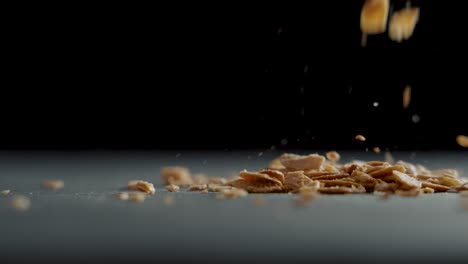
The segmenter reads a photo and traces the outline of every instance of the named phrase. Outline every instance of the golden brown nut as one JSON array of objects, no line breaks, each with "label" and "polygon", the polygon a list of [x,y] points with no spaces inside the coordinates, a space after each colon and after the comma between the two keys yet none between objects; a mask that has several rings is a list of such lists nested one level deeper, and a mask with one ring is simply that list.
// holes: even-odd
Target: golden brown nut
[{"label": "golden brown nut", "polygon": [[290,154],[286,153],[287,154],[283,154],[280,158],[281,163],[289,170],[294,171],[303,171],[308,170],[315,169],[319,170],[326,159],[322,156],[316,154],[312,154],[304,156],[294,154]]},{"label": "golden brown nut", "polygon": [[171,184],[166,186],[165,185],[166,190],[170,192],[179,192],[180,188],[178,185]]},{"label": "golden brown nut", "polygon": [[327,152],[326,155],[327,159],[333,162],[336,162],[340,160],[340,154],[338,152],[334,151],[329,151],[331,152]]},{"label": "golden brown nut", "polygon": [[419,18],[419,8],[409,7],[393,13],[393,14],[390,20],[389,27],[389,31],[388,31],[390,39],[397,42],[401,42],[410,38],[414,31],[417,22]]},{"label": "golden brown nut", "polygon": [[162,167],[160,173],[165,184],[173,184],[183,186],[193,184],[193,180],[190,174],[188,169],[184,167],[175,166],[173,167]]},{"label": "golden brown nut", "polygon": [[410,103],[411,97],[411,86],[407,85],[404,90],[403,93],[403,107],[404,109],[408,108],[408,107]]},{"label": "golden brown nut", "polygon": [[128,181],[128,189],[131,190],[142,192],[148,194],[154,194],[156,191],[153,184],[145,181],[139,180]]},{"label": "golden brown nut", "polygon": [[377,34],[385,32],[386,28],[387,20],[389,9],[389,0],[366,0],[362,8],[361,13],[360,23],[361,31],[365,34],[371,35],[373,34]]},{"label": "golden brown nut", "polygon": [[458,135],[456,138],[457,143],[461,146],[464,147],[468,147],[468,137],[463,135]]}]

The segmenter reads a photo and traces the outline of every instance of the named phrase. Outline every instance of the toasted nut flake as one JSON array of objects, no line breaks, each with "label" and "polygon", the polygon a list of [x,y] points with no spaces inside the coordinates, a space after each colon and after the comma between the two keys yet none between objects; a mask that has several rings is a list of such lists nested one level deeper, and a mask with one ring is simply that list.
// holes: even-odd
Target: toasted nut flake
[{"label": "toasted nut flake", "polygon": [[381,161],[369,161],[365,164],[372,166],[388,166],[389,164],[385,162]]},{"label": "toasted nut flake", "polygon": [[361,188],[362,187],[361,184],[352,181],[340,180],[323,180],[319,182],[322,184],[324,184],[324,187],[337,186],[351,187],[354,186],[357,188]]},{"label": "toasted nut flake", "polygon": [[21,195],[17,195],[12,199],[11,204],[14,209],[18,211],[24,211],[28,210],[31,206],[31,200],[27,196]]},{"label": "toasted nut flake", "polygon": [[169,206],[171,206],[174,202],[174,200],[172,196],[170,195],[166,195],[163,197],[163,201],[164,205]]},{"label": "toasted nut flake", "polygon": [[148,194],[154,194],[156,191],[153,184],[145,181],[139,180],[133,180],[128,182],[128,189],[131,190],[142,192]]},{"label": "toasted nut flake", "polygon": [[445,177],[459,178],[459,174],[457,170],[451,169],[440,169],[438,170],[433,170],[429,173],[432,175],[438,177],[447,176]]},{"label": "toasted nut flake", "polygon": [[355,138],[356,140],[361,141],[366,141],[366,138],[364,136],[360,135],[356,135]]},{"label": "toasted nut flake", "polygon": [[408,108],[408,107],[410,103],[411,97],[411,86],[407,85],[404,90],[403,93],[403,107],[404,109]]},{"label": "toasted nut flake", "polygon": [[180,188],[179,186],[172,184],[165,186],[166,190],[170,192],[179,192]]},{"label": "toasted nut flake", "polygon": [[421,182],[414,178],[409,176],[406,174],[396,170],[393,171],[393,176],[396,182],[397,182],[400,184],[400,188],[405,189],[409,189],[418,188],[422,187]]},{"label": "toasted nut flake", "polygon": [[377,183],[375,184],[374,189],[375,191],[388,192],[392,192],[396,190],[397,188],[397,184],[393,183],[388,183],[383,181],[379,179],[377,179]]},{"label": "toasted nut flake", "polygon": [[264,174],[265,174],[271,177],[272,178],[279,180],[282,184],[284,181],[284,175],[281,171],[269,169],[265,169],[260,171],[257,173]]},{"label": "toasted nut flake", "polygon": [[361,13],[360,23],[361,31],[366,34],[377,34],[385,32],[386,28],[387,20],[389,9],[389,0],[366,0],[362,8]]},{"label": "toasted nut flake", "polygon": [[229,186],[225,186],[214,184],[208,184],[208,186],[207,186],[209,191],[216,192],[220,192],[221,190],[230,189],[233,187]]},{"label": "toasted nut flake", "polygon": [[128,200],[129,198],[129,194],[126,192],[118,192],[120,193],[116,193],[118,194],[116,195],[119,200]]},{"label": "toasted nut flake", "polygon": [[10,190],[2,190],[1,192],[0,190],[0,195],[4,195],[5,196],[9,194],[10,194]]},{"label": "toasted nut flake", "polygon": [[449,190],[450,188],[446,186],[429,182],[421,182],[422,187],[426,187],[431,188],[435,190],[435,192],[444,192]]},{"label": "toasted nut flake", "polygon": [[[271,177],[269,175],[261,173],[251,172],[245,170],[240,172],[239,176],[245,180],[251,182],[259,182],[270,183],[274,185],[282,186],[282,182],[279,179]],[[276,175],[274,176],[278,176],[280,175]]]},{"label": "toasted nut flake", "polygon": [[248,192],[242,189],[237,188],[234,188],[230,189],[226,189],[221,191],[221,196],[219,197],[226,198],[237,198],[244,197],[248,195]]},{"label": "toasted nut flake", "polygon": [[415,166],[413,164],[406,162],[399,160],[401,161],[396,162],[395,165],[400,165],[404,167],[406,171],[407,174],[417,175],[417,170]]},{"label": "toasted nut flake", "polygon": [[468,137],[463,135],[459,135],[456,137],[456,141],[460,146],[464,147],[468,147]]},{"label": "toasted nut flake", "polygon": [[314,181],[310,179],[310,178],[303,174],[303,171],[298,171],[294,172],[288,172],[285,177],[284,188],[288,191],[294,192],[298,192],[300,188],[304,187],[305,186],[316,186],[320,183],[318,181]]},{"label": "toasted nut flake", "polygon": [[283,165],[280,160],[280,158],[275,158],[277,159],[272,160],[269,165],[268,168],[271,169],[275,170],[279,170],[281,171],[286,169]]},{"label": "toasted nut flake", "polygon": [[373,152],[377,153],[377,154],[381,152],[381,151],[379,147],[374,147],[373,150]]},{"label": "toasted nut flake", "polygon": [[412,7],[410,8],[405,8],[399,11],[393,13],[389,23],[389,36],[392,40],[397,42],[401,42],[410,38],[412,34],[419,19],[419,8]]},{"label": "toasted nut flake", "polygon": [[316,154],[312,154],[305,156],[298,155],[294,154],[290,154],[286,153],[288,154],[283,154],[280,158],[281,163],[289,170],[296,171],[301,171],[315,169],[320,169],[325,160],[326,159],[322,156]]},{"label": "toasted nut flake", "polygon": [[393,170],[394,171],[405,172],[405,168],[403,166],[399,165],[396,165],[388,167],[375,171],[371,172],[368,174],[375,178],[378,178],[387,176],[392,175]]},{"label": "toasted nut flake", "polygon": [[461,181],[458,179],[450,177],[444,176],[443,177],[439,177],[438,180],[441,185],[443,185],[451,187],[457,187],[462,185],[462,181]]},{"label": "toasted nut flake", "polygon": [[434,189],[427,187],[425,187],[421,190],[423,190],[423,193],[433,193],[436,191]]},{"label": "toasted nut flake", "polygon": [[259,196],[258,196],[253,200],[253,204],[259,206],[263,205],[267,202],[266,201],[263,197]]},{"label": "toasted nut flake", "polygon": [[43,186],[46,188],[54,190],[62,189],[64,186],[64,181],[62,180],[46,180],[43,182]]},{"label": "toasted nut flake", "polygon": [[208,183],[209,184],[216,184],[223,185],[227,183],[227,179],[226,179],[222,177],[212,177],[214,178],[209,178]]},{"label": "toasted nut flake", "polygon": [[373,189],[376,184],[377,184],[377,180],[368,174],[363,172],[357,171],[355,170],[352,174],[351,176],[359,183],[363,185],[366,189]]},{"label": "toasted nut flake", "polygon": [[333,162],[336,162],[340,160],[340,154],[338,152],[334,151],[329,151],[331,152],[327,152],[326,155],[327,159]]},{"label": "toasted nut flake", "polygon": [[146,194],[141,192],[130,192],[132,193],[128,193],[128,197],[131,201],[140,203],[144,202],[146,198]]},{"label": "toasted nut flake", "polygon": [[423,192],[421,191],[423,190],[415,188],[417,189],[405,190],[403,190],[399,189],[395,191],[395,194],[401,196],[408,197],[412,197],[420,195]]},{"label": "toasted nut flake", "polygon": [[201,191],[207,188],[207,185],[205,184],[201,184],[197,185],[192,185],[188,187],[188,191]]},{"label": "toasted nut flake", "polygon": [[166,184],[173,184],[183,186],[193,184],[193,180],[191,177],[188,169],[184,167],[174,166],[176,167],[163,167],[160,172],[163,180]]},{"label": "toasted nut flake", "polygon": [[330,180],[341,179],[350,177],[351,176],[347,173],[331,173],[324,175],[320,176],[310,177],[309,175],[305,175],[308,176],[313,180]]},{"label": "toasted nut flake", "polygon": [[[283,186],[280,186],[275,183],[271,181],[270,182],[262,181],[249,181],[242,178],[238,178],[238,179],[228,182],[227,185],[233,187],[243,189],[249,192],[250,193],[269,193],[282,192],[283,190]],[[223,189],[222,188],[221,192],[225,190]]]}]

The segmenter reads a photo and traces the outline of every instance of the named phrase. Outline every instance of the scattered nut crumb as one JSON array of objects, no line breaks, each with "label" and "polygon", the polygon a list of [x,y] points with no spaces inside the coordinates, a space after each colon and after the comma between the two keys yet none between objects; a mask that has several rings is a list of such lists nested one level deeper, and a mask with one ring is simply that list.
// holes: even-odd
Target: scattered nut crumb
[{"label": "scattered nut crumb", "polygon": [[411,97],[411,86],[407,85],[404,90],[403,93],[403,107],[404,109],[408,108],[408,107],[410,103]]},{"label": "scattered nut crumb", "polygon": [[127,200],[129,199],[129,195],[128,192],[118,192],[120,193],[116,193],[118,194],[116,195],[119,200]]},{"label": "scattered nut crumb", "polygon": [[164,205],[169,206],[173,205],[174,201],[173,197],[170,195],[166,195],[163,197],[163,201]]},{"label": "scattered nut crumb", "polygon": [[156,191],[153,184],[145,181],[139,180],[133,180],[128,182],[128,189],[131,190],[142,192],[148,194],[154,194]]},{"label": "scattered nut crumb", "polygon": [[141,192],[132,192],[128,194],[129,200],[140,203],[144,202],[146,198],[146,194]]},{"label": "scattered nut crumb", "polygon": [[10,190],[2,190],[1,192],[0,190],[0,194],[5,196],[9,194],[10,194]]},{"label": "scattered nut crumb", "polygon": [[423,193],[431,193],[431,194],[435,192],[435,190],[431,188],[427,187],[425,187],[421,190],[423,190]]},{"label": "scattered nut crumb", "polygon": [[167,184],[173,184],[183,186],[193,184],[193,180],[188,169],[184,167],[175,166],[173,167],[165,167],[161,168],[160,174],[161,174],[163,181]]},{"label": "scattered nut crumb", "polygon": [[377,153],[377,154],[381,152],[381,151],[379,147],[374,147],[373,150],[373,152]]},{"label": "scattered nut crumb", "polygon": [[27,196],[21,195],[17,195],[12,199],[11,204],[14,209],[18,211],[24,211],[29,210],[29,209],[31,206],[31,200]]},{"label": "scattered nut crumb", "polygon": [[49,189],[56,190],[64,188],[64,181],[62,180],[45,180],[43,183],[43,185],[44,187]]},{"label": "scattered nut crumb", "polygon": [[331,152],[327,152],[326,155],[327,159],[333,162],[336,162],[340,160],[340,154],[338,152],[334,151],[329,151]]},{"label": "scattered nut crumb", "polygon": [[361,141],[366,141],[366,138],[364,136],[360,135],[356,135],[355,138],[356,140]]},{"label": "scattered nut crumb", "polygon": [[166,186],[165,185],[166,190],[170,192],[179,192],[180,188],[178,185],[170,184]]},{"label": "scattered nut crumb", "polygon": [[456,138],[457,143],[461,146],[464,147],[468,147],[468,137],[463,135],[458,135]]},{"label": "scattered nut crumb", "polygon": [[219,198],[237,198],[244,197],[248,195],[248,192],[242,189],[237,188],[234,188],[230,189],[226,189],[221,191],[220,193],[221,195],[217,197]]}]

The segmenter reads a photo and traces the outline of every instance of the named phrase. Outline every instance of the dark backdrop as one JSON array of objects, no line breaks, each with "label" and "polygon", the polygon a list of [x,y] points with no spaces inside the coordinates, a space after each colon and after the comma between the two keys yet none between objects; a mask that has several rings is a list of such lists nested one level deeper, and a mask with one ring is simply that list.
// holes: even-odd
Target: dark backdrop
[{"label": "dark backdrop", "polygon": [[[464,38],[463,8],[439,1],[413,1],[414,5],[422,6],[420,20],[411,39],[400,44],[390,41],[386,34],[369,37],[366,49],[360,46],[361,35],[359,25],[361,1],[318,1],[313,5],[301,6],[292,11],[280,7],[255,9],[247,6],[238,9],[228,6],[187,6],[172,8],[160,6],[120,6],[116,4],[101,6],[26,6],[12,8],[5,29],[3,41],[8,47],[3,52],[5,57],[0,108],[0,149],[127,149],[173,149],[302,148],[362,148],[376,146],[393,149],[462,149],[454,142],[457,134],[467,134],[466,67],[466,42]],[[412,86],[412,100],[408,109],[402,109],[402,92],[406,85]],[[369,140],[361,145],[351,139],[358,133],[366,136]],[[402,8],[404,1],[394,1],[392,9]]]}]

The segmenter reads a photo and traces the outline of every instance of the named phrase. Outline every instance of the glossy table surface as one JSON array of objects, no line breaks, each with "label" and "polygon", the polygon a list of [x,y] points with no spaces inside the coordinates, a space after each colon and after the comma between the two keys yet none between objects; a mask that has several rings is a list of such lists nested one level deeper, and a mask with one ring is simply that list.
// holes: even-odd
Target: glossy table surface
[{"label": "glossy table surface", "polygon": [[[280,151],[206,152],[185,151],[147,152],[101,152],[0,152],[0,190],[11,189],[12,195],[0,196],[0,254],[2,259],[14,262],[46,261],[51,262],[124,262],[160,260],[208,262],[213,261],[234,262],[248,260],[262,263],[283,262],[287,260],[322,261],[393,261],[410,260],[431,262],[450,261],[457,262],[468,258],[468,211],[462,208],[462,199],[456,194],[446,193],[420,196],[416,198],[392,197],[382,200],[370,194],[356,195],[321,196],[306,206],[297,206],[294,202],[297,196],[288,194],[258,194],[231,200],[218,200],[215,193],[203,194],[192,192],[166,193],[159,176],[160,166],[180,165],[189,167],[194,173],[228,177],[243,169],[253,170],[265,167],[271,159],[279,155]],[[423,164],[430,168],[455,168],[468,173],[468,152],[394,152],[395,158]],[[153,182],[159,191],[142,203],[116,200],[115,195],[131,179],[141,179]],[[14,211],[9,204],[14,194],[30,196],[32,203],[30,210],[23,212]],[[383,159],[383,155],[363,152],[340,152],[344,161],[355,159],[372,160]],[[43,189],[41,184],[44,179],[61,179],[65,181],[65,188],[55,191]],[[162,198],[170,194],[174,200],[173,206],[164,205]],[[262,206],[254,203],[257,196],[262,196],[265,202]]]}]

